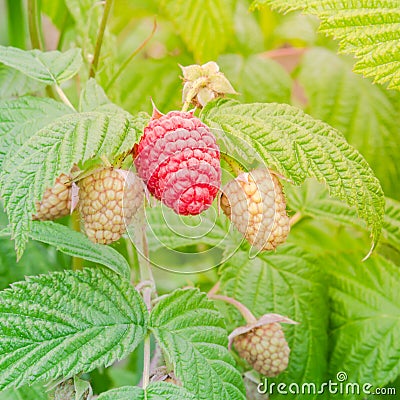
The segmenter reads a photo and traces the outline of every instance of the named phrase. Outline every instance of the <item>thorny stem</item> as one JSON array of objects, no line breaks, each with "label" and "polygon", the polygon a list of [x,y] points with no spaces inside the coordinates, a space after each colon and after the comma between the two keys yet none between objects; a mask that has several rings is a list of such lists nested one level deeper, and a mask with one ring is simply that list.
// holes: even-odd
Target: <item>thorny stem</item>
[{"label": "thorny stem", "polygon": [[142,237],[143,255],[142,259],[139,264],[140,268],[140,275],[141,281],[147,281],[151,282],[151,285],[147,285],[143,290],[143,296],[144,300],[149,312],[150,312],[151,308],[151,300],[153,292],[155,289],[155,284],[154,279],[149,260],[149,253],[146,233],[144,227],[142,227]]},{"label": "thorny stem", "polygon": [[256,318],[248,308],[240,302],[233,298],[226,296],[222,295],[212,294],[209,293],[208,296],[210,299],[219,300],[226,302],[232,305],[238,309],[248,324],[252,324],[257,322]]},{"label": "thorny stem", "polygon": [[[150,284],[143,287],[142,293],[144,301],[149,312],[151,311],[152,301],[152,296],[155,291],[155,283],[149,259],[149,251],[145,227],[144,223],[141,223],[141,242],[143,255],[142,256],[139,265],[141,282],[149,280]],[[144,363],[142,380],[143,384],[142,386],[144,390],[148,386],[150,377],[151,352],[151,348],[150,335],[147,335],[144,344]]]},{"label": "thorny stem", "polygon": [[[142,291],[144,300],[148,310],[150,313],[151,307],[151,299],[154,286],[154,281],[148,260],[148,250],[147,239],[144,227],[142,227],[142,243],[144,260],[142,259],[140,263],[139,258],[135,245],[128,240],[126,240],[126,245],[129,263],[131,267],[131,284],[134,285],[134,270],[139,264],[141,279],[141,281],[136,288],[138,291]],[[148,334],[145,339],[144,344],[144,361],[142,381],[142,386],[144,390],[149,384],[151,360],[151,344],[150,335]],[[151,279],[149,280],[145,280],[146,277]]]},{"label": "thorny stem", "polygon": [[132,54],[128,57],[120,67],[118,70],[111,79],[106,88],[106,91],[112,86],[119,77],[124,70],[130,63],[133,59],[148,43],[153,37],[155,33],[157,28],[157,24],[156,19],[154,19],[152,32],[150,34],[140,45],[139,47],[134,50]]},{"label": "thorny stem", "polygon": [[58,84],[55,84],[55,89],[60,98],[63,102],[65,104],[75,111],[76,111],[74,107],[62,89]]},{"label": "thorny stem", "polygon": [[151,355],[151,348],[150,335],[148,334],[145,339],[144,346],[144,365],[143,369],[142,386],[143,389],[146,389],[149,384],[150,376]]},{"label": "thorny stem", "polygon": [[110,12],[112,6],[113,0],[105,0],[104,10],[96,42],[93,60],[92,61],[90,70],[89,77],[94,78],[96,74],[99,60],[101,51],[102,44],[105,30],[107,22]]},{"label": "thorny stem", "polygon": [[28,17],[29,31],[31,40],[32,48],[42,50],[43,48],[43,43],[42,38],[40,33],[41,25],[41,19],[39,5],[38,0],[28,0]]}]

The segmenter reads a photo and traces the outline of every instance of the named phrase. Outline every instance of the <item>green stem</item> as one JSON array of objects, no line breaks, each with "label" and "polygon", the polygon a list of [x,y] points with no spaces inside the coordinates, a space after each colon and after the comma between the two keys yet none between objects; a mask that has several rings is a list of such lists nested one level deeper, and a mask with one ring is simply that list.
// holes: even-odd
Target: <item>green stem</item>
[{"label": "green stem", "polygon": [[[72,214],[72,227],[74,231],[80,232],[80,215],[77,211]],[[72,269],[76,271],[77,270],[82,270],[83,268],[83,261],[81,258],[73,256],[72,261]]]},{"label": "green stem", "polygon": [[301,220],[303,216],[300,211],[296,212],[290,219],[290,224],[291,228],[293,226]]},{"label": "green stem", "polygon": [[24,16],[22,0],[7,0],[8,20],[8,29],[9,39],[10,45],[19,48],[24,49],[26,45],[25,40],[25,31]]},{"label": "green stem", "polygon": [[133,59],[148,43],[153,37],[156,31],[157,27],[156,19],[155,21],[154,19],[153,25],[153,29],[149,36],[143,41],[139,47],[135,49],[135,50],[124,62],[118,70],[111,79],[106,88],[106,91],[112,86],[119,77],[124,70],[130,63]]},{"label": "green stem", "polygon": [[208,294],[209,299],[220,300],[226,302],[232,305],[238,309],[248,324],[252,324],[258,321],[256,318],[250,310],[243,304],[237,300],[233,298],[227,296],[214,294]]},{"label": "green stem", "polygon": [[89,78],[90,77],[94,78],[96,74],[102,46],[104,34],[107,22],[110,12],[112,6],[113,0],[106,0],[103,14],[99,30],[95,47],[94,55],[89,74]]},{"label": "green stem", "polygon": [[144,344],[144,364],[143,368],[142,387],[144,389],[146,389],[149,384],[150,376],[151,355],[151,344],[150,335],[148,334],[145,339]]},{"label": "green stem", "polygon": [[208,295],[209,297],[214,295],[219,291],[221,282],[219,281],[217,281],[215,285],[212,287],[208,293]]},{"label": "green stem", "polygon": [[39,0],[28,0],[28,17],[29,31],[31,40],[32,48],[42,50],[44,49],[41,33],[41,16]]},{"label": "green stem", "polygon": [[61,99],[64,103],[75,111],[76,111],[74,107],[62,89],[58,84],[55,84],[55,89],[57,93]]}]

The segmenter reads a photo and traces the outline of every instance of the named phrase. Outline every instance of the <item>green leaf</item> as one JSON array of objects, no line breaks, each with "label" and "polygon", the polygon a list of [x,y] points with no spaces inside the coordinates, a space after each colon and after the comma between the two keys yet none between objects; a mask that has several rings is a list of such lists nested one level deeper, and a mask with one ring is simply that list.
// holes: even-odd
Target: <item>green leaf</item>
[{"label": "green leaf", "polygon": [[231,0],[209,0],[200,2],[196,0],[159,0],[161,7],[170,20],[174,23],[177,31],[198,62],[203,62],[215,59],[226,47],[233,33],[233,18],[235,1]]},{"label": "green leaf", "polygon": [[228,51],[237,52],[248,54],[260,53],[265,50],[263,31],[257,20],[255,14],[248,12],[248,6],[247,2],[241,1],[236,1],[236,8],[234,14],[234,26],[235,34],[233,38],[234,42],[228,45]]},{"label": "green leaf", "polygon": [[276,62],[265,57],[254,55],[245,58],[239,55],[230,54],[221,56],[218,60],[221,69],[230,81],[237,92],[240,93],[240,99],[244,102],[250,102],[254,101],[263,102],[277,102],[290,103],[292,80],[285,70]]},{"label": "green leaf", "polygon": [[67,227],[50,221],[33,221],[30,236],[33,239],[52,245],[58,250],[68,255],[77,257],[104,265],[113,271],[128,279],[130,276],[130,268],[125,258],[113,248],[91,242],[84,234],[74,231]]},{"label": "green leaf", "polygon": [[248,253],[244,251],[239,251],[223,265],[220,271],[221,275],[221,290],[244,304],[258,317],[270,312],[281,314],[299,322],[299,325],[283,326],[291,350],[290,361],[287,371],[277,378],[277,382],[293,383],[314,382],[322,382],[326,376],[327,366],[327,344],[328,312],[327,295],[323,276],[313,257],[296,246],[285,246],[278,248],[276,253],[262,253],[254,259],[250,259]]},{"label": "green leaf", "polygon": [[[357,218],[357,212],[345,204],[335,199],[330,197],[326,190],[313,181],[309,180],[301,187],[290,187],[286,184],[285,196],[286,194],[289,207],[296,212],[300,212],[302,216],[307,216],[318,219],[322,218],[327,220],[340,222],[342,224],[365,228],[365,224]],[[383,223],[382,237],[387,242],[395,247],[400,248],[400,202],[390,198],[385,197],[386,207]]]},{"label": "green leaf", "polygon": [[38,385],[36,385],[31,387],[25,386],[21,388],[16,390],[12,389],[5,391],[0,392],[0,400],[48,400],[49,398],[44,388]]},{"label": "green leaf", "polygon": [[184,387],[196,396],[196,399],[213,400],[228,400],[245,399],[243,382],[239,373],[234,366],[234,361],[227,349],[228,341],[227,334],[222,316],[205,294],[193,289],[178,290],[163,298],[154,308],[150,317],[150,327],[163,352],[174,366],[175,375],[182,381]]},{"label": "green leaf", "polygon": [[26,251],[19,261],[17,262],[14,249],[14,244],[10,239],[10,233],[8,237],[0,238],[0,290],[4,289],[14,282],[25,279],[25,276],[43,274],[56,271],[61,271],[65,268],[70,268],[70,260],[65,260],[61,258],[55,249],[37,242],[28,242]]},{"label": "green leaf", "polygon": [[0,102],[0,170],[4,159],[7,153],[13,153],[21,146],[32,136],[39,130],[56,119],[64,115],[71,113],[71,109],[64,104],[47,98],[41,98],[26,96],[18,99],[5,101]]},{"label": "green leaf", "polygon": [[73,113],[60,117],[39,130],[31,137],[16,151],[6,157],[3,163],[3,172],[0,177],[1,196],[4,200],[4,206],[7,212],[16,242],[17,255],[21,256],[31,225],[31,216],[35,209],[35,201],[40,200],[46,188],[51,187],[57,177],[62,173],[68,173],[76,162],[84,162],[93,157],[105,156],[112,160],[131,149],[141,135],[147,120],[143,115],[132,116],[126,111],[114,108],[113,110],[102,110],[78,113]]},{"label": "green leaf", "polygon": [[80,97],[79,111],[82,112],[95,111],[112,106],[119,107],[111,103],[101,86],[97,84],[96,79],[90,78],[85,87],[82,91]]},{"label": "green leaf", "polygon": [[365,262],[361,264],[359,254],[350,253],[340,255],[336,254],[323,260],[328,275],[331,310],[331,336],[333,343],[330,361],[330,369],[332,377],[339,371],[345,371],[348,375],[348,382],[370,383],[376,387],[385,385],[396,378],[400,373],[400,365],[398,361],[400,357],[400,293],[398,289],[400,284],[399,273],[399,266],[375,254]]},{"label": "green leaf", "polygon": [[115,389],[102,393],[98,396],[97,400],[145,400],[145,394],[144,390],[138,387],[128,386]]},{"label": "green leaf", "polygon": [[172,384],[161,382],[156,382],[158,383],[153,383],[148,386],[145,392],[142,388],[128,386],[115,389],[109,391],[101,394],[98,398],[98,400],[133,400],[131,399],[140,400],[194,400],[197,398],[183,388]]},{"label": "green leaf", "polygon": [[[181,95],[182,83],[179,77],[180,70],[176,60],[175,61],[168,57],[160,60],[149,59],[137,61],[123,73],[115,85],[119,88],[121,103],[125,109],[136,111],[143,111],[152,112],[151,97],[156,103],[157,108],[166,113],[172,109],[178,109],[181,104]],[[181,63],[185,61],[180,60]]]},{"label": "green leaf", "polygon": [[400,12],[398,0],[349,0],[345,1],[339,0],[255,0],[252,4],[252,8],[268,5],[277,10],[284,12],[296,10],[302,10],[306,13],[318,16],[321,20],[320,31],[340,41],[340,52],[348,54],[354,54],[358,60],[355,65],[354,71],[368,77],[373,77],[376,83],[389,83],[388,88],[400,90],[400,50],[398,43],[400,36]]},{"label": "green leaf", "polygon": [[61,377],[65,379],[81,372],[88,372],[100,366],[108,366],[115,361],[125,357],[143,340],[147,330],[147,309],[138,293],[128,281],[106,269],[100,268],[93,269],[89,268],[78,272],[68,271],[35,277],[29,277],[26,281],[13,284],[12,288],[0,293],[0,389],[4,389]]},{"label": "green leaf", "polygon": [[285,185],[285,193],[289,207],[292,211],[300,212],[302,216],[308,216],[312,218],[334,220],[343,224],[366,227],[365,226],[364,222],[358,219],[356,211],[344,203],[334,198],[330,197],[328,191],[320,185],[314,180],[310,179],[305,182],[301,187],[294,187],[289,185]]},{"label": "green leaf", "polygon": [[160,248],[165,247],[175,249],[179,247],[194,245],[201,243],[212,246],[224,246],[224,240],[227,236],[227,232],[222,225],[223,221],[215,216],[217,212],[213,207],[199,216],[191,216],[187,217],[178,215],[171,210],[162,206],[158,206],[146,209],[146,214],[147,234],[150,248],[153,252]]},{"label": "green leaf", "polygon": [[327,43],[328,39],[322,40],[317,33],[317,29],[319,25],[319,20],[315,16],[309,15],[304,15],[296,13],[292,13],[284,16],[278,16],[279,22],[273,32],[276,39],[275,40],[283,46],[282,51],[283,53],[285,51],[285,47],[295,47],[294,51],[301,51],[301,48],[314,46],[317,41]]},{"label": "green leaf", "polygon": [[398,107],[396,103],[400,98],[400,94],[390,92],[379,86],[371,85],[370,82],[352,73],[348,61],[325,49],[316,48],[307,52],[303,57],[298,78],[305,90],[308,101],[306,111],[313,116],[326,122],[343,133],[347,140],[363,154],[381,181],[386,194],[395,196],[400,178],[400,166],[398,162],[398,144],[400,140],[400,128],[398,122]]},{"label": "green leaf", "polygon": [[0,62],[19,71],[29,77],[38,81],[49,85],[58,84],[71,78],[78,72],[82,64],[82,58],[80,49],[71,49],[63,53],[58,51],[42,52],[36,49],[27,51],[16,48],[0,46]]},{"label": "green leaf", "polygon": [[349,145],[340,133],[328,125],[305,114],[300,110],[292,106],[280,104],[264,104],[260,103],[242,104],[227,100],[221,100],[211,103],[202,110],[202,119],[220,136],[224,134],[230,136],[243,147],[243,142],[253,148],[254,153],[258,154],[269,168],[273,169],[291,180],[296,184],[302,184],[307,177],[315,177],[318,181],[326,183],[332,196],[344,201],[351,206],[355,206],[360,217],[364,219],[372,232],[373,243],[375,247],[381,233],[384,210],[384,195],[379,182],[368,164],[358,151]]},{"label": "green leaf", "polygon": [[386,208],[385,217],[383,225],[384,231],[385,236],[389,242],[394,245],[394,247],[400,248],[400,202],[386,197]]},{"label": "green leaf", "polygon": [[11,68],[0,64],[0,99],[5,99],[17,96],[20,96],[38,91],[45,86],[41,83],[31,79],[17,70]]}]

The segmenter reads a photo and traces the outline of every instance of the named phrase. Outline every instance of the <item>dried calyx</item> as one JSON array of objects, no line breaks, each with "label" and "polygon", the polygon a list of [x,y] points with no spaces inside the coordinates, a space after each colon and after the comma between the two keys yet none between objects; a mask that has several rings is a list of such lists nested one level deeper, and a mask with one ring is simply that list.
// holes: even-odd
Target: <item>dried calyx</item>
[{"label": "dried calyx", "polygon": [[182,386],[182,385],[181,381],[177,378],[173,371],[169,371],[166,366],[160,366],[153,371],[150,377],[150,382],[155,382],[162,381],[166,382],[171,383],[178,386]]},{"label": "dried calyx", "polygon": [[182,98],[183,103],[187,105],[191,103],[198,108],[202,108],[210,101],[218,97],[222,97],[226,94],[237,94],[229,81],[221,71],[220,73],[218,64],[214,62],[209,62],[200,66],[200,65],[181,66],[184,83]]}]

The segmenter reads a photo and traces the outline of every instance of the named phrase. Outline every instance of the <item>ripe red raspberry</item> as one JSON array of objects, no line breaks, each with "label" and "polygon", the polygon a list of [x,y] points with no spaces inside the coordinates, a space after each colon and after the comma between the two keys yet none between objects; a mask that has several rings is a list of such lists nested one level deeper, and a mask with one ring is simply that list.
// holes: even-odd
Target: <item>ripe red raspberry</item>
[{"label": "ripe red raspberry", "polygon": [[146,128],[137,149],[137,155],[135,163],[139,176],[147,183],[148,191],[177,213],[183,215],[196,215],[210,207],[219,190],[221,179],[220,155],[216,140],[210,129],[190,112],[172,111],[165,115],[154,113],[153,117]]},{"label": "ripe red raspberry", "polygon": [[284,196],[282,187],[277,177],[266,169],[257,169],[247,173],[242,173],[235,179],[231,181],[223,188],[220,203],[222,209],[239,231],[243,234],[250,244],[259,250],[273,250],[280,244],[285,242],[290,229],[290,221],[286,211],[286,201]]},{"label": "ripe red raspberry", "polygon": [[117,240],[125,233],[127,225],[131,222],[133,217],[143,202],[144,190],[142,181],[134,174],[128,171],[109,168],[105,168],[90,175],[82,179],[79,183],[80,210],[84,226],[84,230],[89,239],[96,243],[107,244],[111,243]]},{"label": "ripe red raspberry", "polygon": [[72,189],[71,176],[62,173],[56,180],[53,187],[46,189],[40,202],[36,202],[36,214],[32,216],[34,220],[39,220],[43,221],[48,220],[52,220],[69,215],[71,212]]}]

